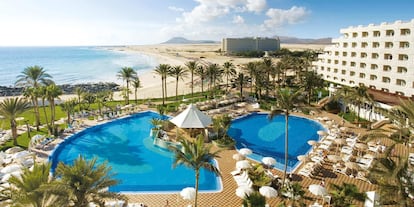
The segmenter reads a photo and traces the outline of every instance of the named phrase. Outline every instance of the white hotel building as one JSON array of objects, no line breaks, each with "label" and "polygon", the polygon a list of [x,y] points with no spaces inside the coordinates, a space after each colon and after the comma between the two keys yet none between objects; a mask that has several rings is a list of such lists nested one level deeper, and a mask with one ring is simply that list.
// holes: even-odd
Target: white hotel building
[{"label": "white hotel building", "polygon": [[378,25],[371,24],[367,26],[348,27],[340,30],[342,37],[332,40],[333,45],[329,46],[324,49],[324,53],[318,56],[318,61],[313,63],[318,74],[322,74],[324,79],[338,84],[350,86],[359,86],[364,85],[370,88],[392,94],[409,97],[414,97],[414,19],[408,22],[398,21],[392,23],[382,23]]}]

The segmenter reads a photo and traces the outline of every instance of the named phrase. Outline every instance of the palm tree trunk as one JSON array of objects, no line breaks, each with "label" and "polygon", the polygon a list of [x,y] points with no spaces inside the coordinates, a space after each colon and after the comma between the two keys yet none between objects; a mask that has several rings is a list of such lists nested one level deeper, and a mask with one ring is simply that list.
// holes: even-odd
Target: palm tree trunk
[{"label": "palm tree trunk", "polygon": [[165,100],[164,87],[165,87],[164,84],[164,79],[162,76],[162,104],[165,105]]},{"label": "palm tree trunk", "polygon": [[164,84],[165,96],[165,100],[169,99],[168,98],[167,89],[167,77],[165,77],[164,80]]},{"label": "palm tree trunk", "polygon": [[126,83],[127,88],[126,95],[126,105],[130,104],[129,103],[129,81],[128,80],[126,81],[127,85]]},{"label": "palm tree trunk", "polygon": [[17,127],[16,122],[13,118],[11,121],[10,119],[10,124],[12,133],[13,143],[16,147],[17,143]]},{"label": "palm tree trunk", "polygon": [[51,99],[49,105],[50,103],[51,115],[51,131],[52,135],[55,135],[56,134],[55,125],[55,106],[54,101],[55,100]]},{"label": "palm tree trunk", "polygon": [[36,123],[36,130],[39,131],[40,131],[40,117],[38,105],[37,100],[37,98],[33,97],[32,100],[34,108],[35,117]]},{"label": "palm tree trunk", "polygon": [[135,104],[137,104],[137,89],[135,89]]},{"label": "palm tree trunk", "polygon": [[48,128],[50,128],[49,123],[48,117],[46,112],[46,108],[44,102],[44,100],[42,100],[42,105],[45,117],[45,120],[47,124]]},{"label": "palm tree trunk", "polygon": [[192,69],[191,74],[191,96],[193,99],[193,95],[194,81],[194,77],[193,79],[194,73]]},{"label": "palm tree trunk", "polygon": [[199,170],[195,170],[195,180],[196,178],[195,183],[196,181],[195,186],[195,190],[196,190],[194,203],[194,207],[197,207],[198,189],[199,187],[198,188],[199,184]]},{"label": "palm tree trunk", "polygon": [[288,160],[288,127],[289,115],[289,111],[287,110],[285,114],[285,160],[284,171],[282,183],[282,186],[284,186],[287,172]]},{"label": "palm tree trunk", "polygon": [[204,90],[204,78],[201,78],[201,92],[203,96]]},{"label": "palm tree trunk", "polygon": [[226,92],[228,92],[228,83],[229,79],[228,81],[229,76],[227,74],[226,76]]},{"label": "palm tree trunk", "polygon": [[175,100],[178,101],[178,81],[179,81],[177,76],[176,81],[176,96]]}]

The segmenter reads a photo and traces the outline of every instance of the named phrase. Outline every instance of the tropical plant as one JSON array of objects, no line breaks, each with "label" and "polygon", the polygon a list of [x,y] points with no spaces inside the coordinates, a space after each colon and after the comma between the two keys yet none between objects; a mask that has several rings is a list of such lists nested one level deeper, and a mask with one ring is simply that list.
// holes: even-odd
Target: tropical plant
[{"label": "tropical plant", "polygon": [[0,102],[0,114],[10,121],[10,126],[12,134],[13,140],[13,144],[17,146],[17,135],[18,137],[17,130],[17,125],[16,118],[23,113],[29,109],[30,105],[30,103],[24,99],[16,97],[17,98],[7,98]]},{"label": "tropical plant", "polygon": [[49,103],[50,110],[51,114],[51,118],[49,128],[49,132],[54,135],[57,135],[57,130],[55,126],[56,111],[55,106],[55,99],[62,95],[62,91],[61,88],[54,84],[51,84],[46,87],[46,97]]},{"label": "tropical plant", "polygon": [[22,206],[43,207],[62,206],[66,206],[68,202],[66,195],[61,195],[50,193],[45,186],[51,182],[49,175],[51,165],[47,163],[43,163],[41,164],[35,163],[32,170],[25,168],[20,176],[13,176],[9,178],[8,182],[10,186],[5,188],[0,192],[0,196],[2,200],[6,200],[6,202],[11,202],[11,206]]},{"label": "tropical plant", "polygon": [[79,104],[79,110],[81,111],[83,110],[82,106],[81,102],[82,104],[82,97],[84,92],[85,94],[85,90],[84,89],[80,87],[76,87],[74,91],[75,91],[75,93],[77,96],[77,104]]},{"label": "tropical plant", "polygon": [[303,198],[306,192],[303,189],[300,183],[298,182],[287,182],[283,187],[282,185],[281,191],[280,189],[282,195],[286,195],[290,202],[291,203],[290,206],[296,206],[297,201],[299,204],[299,206],[303,206]]},{"label": "tropical plant", "polygon": [[360,110],[363,104],[373,104],[373,95],[372,95],[368,92],[368,88],[365,86],[360,86],[358,87],[354,87],[353,94],[354,99],[353,100],[354,104],[358,105],[357,106],[357,119],[358,123],[360,119]]},{"label": "tropical plant", "polygon": [[246,195],[242,202],[243,207],[265,207],[266,203],[266,201],[265,197],[260,194],[259,192],[255,191],[250,194],[251,195]]},{"label": "tropical plant", "polygon": [[206,72],[209,82],[209,90],[211,95],[209,96],[213,97],[215,94],[216,84],[221,78],[222,73],[222,69],[218,64],[212,63],[214,64],[209,64],[207,68]]},{"label": "tropical plant", "polygon": [[178,82],[180,78],[182,80],[187,77],[188,73],[188,71],[184,68],[180,66],[173,66],[169,71],[169,75],[175,78],[176,82],[176,91],[175,89],[176,95],[175,99],[177,102],[178,98]]},{"label": "tropical plant", "polygon": [[304,102],[303,98],[302,93],[303,90],[297,90],[296,92],[292,92],[292,91],[287,89],[285,90],[278,89],[276,96],[276,101],[277,105],[276,105],[274,110],[271,111],[269,115],[269,119],[273,119],[274,116],[281,114],[285,116],[285,161],[283,178],[282,182],[282,186],[284,185],[286,177],[288,162],[288,157],[289,153],[288,148],[288,140],[289,142],[288,130],[289,116],[291,112],[294,108],[299,108],[304,107],[300,104]]},{"label": "tropical plant", "polygon": [[213,159],[218,157],[219,151],[211,152],[210,146],[204,145],[204,137],[201,135],[199,135],[194,142],[186,139],[182,139],[179,141],[182,147],[174,146],[175,145],[170,146],[170,150],[174,153],[174,157],[173,166],[174,168],[179,165],[183,165],[192,169],[195,171],[195,187],[196,193],[195,197],[194,206],[197,207],[197,202],[199,186],[199,182],[200,170],[203,168],[212,172],[216,174],[216,175],[220,175],[220,171],[213,163]]},{"label": "tropical plant", "polygon": [[76,105],[77,101],[74,97],[73,99],[68,100],[64,102],[61,104],[60,105],[61,109],[66,112],[67,116],[67,124],[70,124],[71,122],[71,116],[74,112]]},{"label": "tropical plant", "polygon": [[118,78],[123,79],[126,83],[126,88],[128,92],[126,95],[126,97],[125,101],[128,106],[129,102],[129,83],[134,80],[137,76],[137,74],[135,70],[133,68],[129,67],[124,67],[117,73]]},{"label": "tropical plant", "polygon": [[246,84],[248,84],[249,80],[249,77],[245,75],[243,74],[245,73],[239,72],[236,77],[233,81],[233,82],[239,90],[240,96],[241,99],[243,96],[243,89]]},{"label": "tropical plant", "polygon": [[[47,73],[46,72],[42,67],[36,65],[34,66],[30,66],[25,68],[23,72],[19,75],[16,77],[18,78],[16,82],[15,83],[16,86],[20,86],[25,88],[26,92],[24,92],[24,93],[26,97],[30,97],[34,108],[37,132],[41,129],[39,128],[40,124],[40,116],[37,98],[38,98],[38,88],[43,85],[49,85],[54,82],[51,80],[52,76]],[[33,90],[28,90],[29,88],[33,88]]]},{"label": "tropical plant", "polygon": [[253,89],[255,77],[256,65],[256,63],[252,62],[248,62],[250,63],[245,64],[243,68],[243,70],[247,71],[247,72],[249,75],[251,82],[250,89],[250,93],[253,93]]},{"label": "tropical plant", "polygon": [[228,61],[224,62],[222,69],[223,67],[223,74],[226,78],[226,92],[228,92],[229,83],[229,79],[236,74],[236,72],[234,64]]},{"label": "tropical plant", "polygon": [[364,201],[366,198],[366,194],[362,192],[359,192],[358,188],[356,185],[343,182],[342,185],[337,185],[332,183],[331,186],[333,189],[330,193],[332,197],[331,204],[334,207],[348,207],[353,206],[355,200],[360,201]]},{"label": "tropical plant", "polygon": [[55,170],[55,175],[57,178],[52,184],[48,186],[51,192],[61,194],[66,194],[68,199],[74,206],[81,207],[87,207],[91,201],[92,202],[103,206],[105,199],[126,199],[123,195],[117,193],[109,192],[107,189],[112,186],[118,184],[118,181],[113,179],[114,174],[111,173],[111,167],[107,167],[106,163],[101,164],[97,164],[97,158],[88,161],[80,155],[74,162],[73,165],[67,165],[61,162],[60,162]]},{"label": "tropical plant", "polygon": [[102,114],[102,107],[108,107],[107,102],[110,101],[111,96],[112,92],[113,91],[107,90],[103,91],[101,91],[97,93],[96,92],[95,99],[96,104],[97,102],[98,107],[98,111],[101,116]]},{"label": "tropical plant", "polygon": [[92,103],[93,104],[95,102],[96,98],[95,94],[94,94],[90,92],[85,92],[81,95],[83,96],[82,100],[83,98],[85,105],[85,109],[88,110]]},{"label": "tropical plant", "polygon": [[250,178],[253,184],[253,186],[252,186],[255,191],[258,191],[261,186],[269,186],[272,182],[272,178],[265,174],[266,169],[262,166],[264,165],[257,163],[252,165],[252,168],[249,168],[248,171],[249,178]]},{"label": "tropical plant", "polygon": [[206,75],[206,70],[204,66],[203,65],[199,65],[196,70],[195,73],[196,71],[196,76],[197,74],[200,78],[201,86],[201,92],[203,95],[204,91],[204,84],[205,78],[207,74]]},{"label": "tropical plant", "polygon": [[194,72],[195,74],[198,67],[198,63],[195,61],[188,61],[190,62],[186,62],[185,65],[190,73],[191,75],[191,96],[193,99],[194,83]]},{"label": "tropical plant", "polygon": [[141,88],[142,87],[141,84],[139,77],[138,76],[136,77],[132,80],[132,85],[134,89],[135,99],[135,104],[137,104],[137,92],[138,88]]},{"label": "tropical plant", "polygon": [[167,96],[167,88],[166,79],[168,74],[171,67],[170,65],[166,64],[160,64],[159,67],[158,65],[154,71],[154,73],[155,73],[161,77],[162,85],[162,105],[165,105],[165,100]]},{"label": "tropical plant", "polygon": [[311,103],[311,99],[313,96],[314,90],[321,88],[324,86],[324,80],[322,79],[322,75],[318,74],[314,71],[308,71],[303,74],[301,83],[300,85],[304,88],[307,93],[308,100],[307,101],[309,105]]}]

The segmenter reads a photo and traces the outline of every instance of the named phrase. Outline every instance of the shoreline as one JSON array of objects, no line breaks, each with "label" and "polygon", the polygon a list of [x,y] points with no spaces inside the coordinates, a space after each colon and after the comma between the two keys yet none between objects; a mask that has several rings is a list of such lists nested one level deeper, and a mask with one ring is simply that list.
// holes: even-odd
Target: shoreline
[{"label": "shoreline", "polygon": [[[215,63],[221,65],[227,61],[231,62],[236,66],[236,70],[239,70],[241,65],[249,62],[260,61],[262,58],[248,58],[229,56],[224,56],[217,52],[221,48],[221,44],[156,44],[154,45],[140,45],[118,46],[98,46],[101,48],[114,51],[139,54],[145,55],[153,58],[156,62],[156,67],[160,64],[168,64],[172,66],[180,65],[185,67],[184,64],[189,61],[201,61],[204,63]],[[153,72],[155,68],[143,71],[143,73],[139,75],[142,87],[137,90],[137,99],[145,99],[158,98],[162,97],[161,84],[161,78]],[[178,86],[178,95],[181,95],[191,93],[191,84],[190,73],[184,80],[180,80]],[[281,44],[281,48],[287,48],[292,50],[305,49],[318,49],[323,48],[327,45],[288,44]],[[167,77],[167,93],[168,97],[175,96],[175,79],[172,77]],[[64,94],[59,98],[64,101],[74,97],[74,94]],[[114,92],[114,100],[124,100],[120,92]],[[200,84],[194,84],[194,92],[198,92],[201,91]],[[120,79],[120,83],[116,82],[120,87],[124,87],[125,83]],[[134,99],[134,89],[131,88],[132,94],[130,95],[130,99]],[[11,96],[1,96],[0,99],[1,100]],[[199,79],[196,75],[194,78],[195,82]],[[87,84],[98,84],[96,83],[84,83]]]}]

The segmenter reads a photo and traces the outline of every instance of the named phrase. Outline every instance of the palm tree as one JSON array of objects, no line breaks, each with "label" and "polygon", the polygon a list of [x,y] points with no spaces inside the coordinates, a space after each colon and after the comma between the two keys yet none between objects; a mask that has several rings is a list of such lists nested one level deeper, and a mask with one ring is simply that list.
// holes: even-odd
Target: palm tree
[{"label": "palm tree", "polygon": [[172,144],[170,148],[174,152],[174,157],[173,166],[174,168],[179,165],[184,165],[191,168],[195,171],[195,187],[196,191],[195,200],[195,207],[197,207],[198,187],[200,169],[203,168],[208,170],[216,174],[216,175],[220,175],[220,171],[212,162],[213,159],[218,157],[219,151],[210,152],[210,146],[204,145],[204,139],[202,135],[199,135],[194,142],[190,141],[186,139],[181,139],[180,142],[182,146],[182,149]]},{"label": "palm tree", "polygon": [[66,101],[60,105],[62,109],[62,111],[65,111],[67,115],[67,123],[70,124],[71,122],[71,114],[73,114],[73,112],[74,112],[77,101],[75,98],[73,99],[71,99]]},{"label": "palm tree", "polygon": [[217,81],[221,79],[222,72],[222,68],[217,64],[213,63],[214,64],[209,64],[209,65],[207,68],[207,69],[206,73],[209,80],[209,89],[211,93],[211,96],[214,96],[215,94],[216,85]]},{"label": "palm tree", "polygon": [[138,76],[134,78],[132,82],[132,86],[134,87],[135,100],[135,104],[137,104],[137,92],[138,88],[142,87],[141,84],[139,77]]},{"label": "palm tree", "polygon": [[[270,77],[273,70],[273,68],[275,68],[271,58],[265,57],[267,58],[263,58],[262,66],[264,70],[265,79],[266,85],[270,86]],[[269,89],[273,88],[271,87],[266,87],[266,96],[269,96]]]},{"label": "palm tree", "polygon": [[24,206],[41,207],[62,206],[66,206],[68,202],[65,196],[61,196],[51,193],[44,187],[49,184],[50,179],[49,174],[51,163],[45,163],[39,164],[35,163],[32,170],[28,168],[24,168],[22,174],[19,176],[13,176],[8,180],[10,187],[5,188],[1,193],[1,197],[4,199],[8,199],[12,202],[13,206]]},{"label": "palm tree", "polygon": [[54,82],[51,80],[52,76],[47,73],[46,72],[42,67],[36,65],[34,66],[30,66],[25,68],[21,75],[16,76],[18,78],[14,85],[19,86],[26,88],[24,89],[30,88],[34,88],[33,93],[29,93],[31,94],[31,99],[34,109],[36,124],[37,131],[41,130],[40,129],[39,127],[40,125],[40,115],[38,106],[38,102],[37,100],[38,96],[36,92],[40,86],[44,85],[48,85]]},{"label": "palm tree", "polygon": [[286,177],[288,162],[288,157],[289,153],[288,148],[288,129],[289,117],[290,113],[294,108],[299,107],[300,107],[299,103],[303,103],[303,99],[302,94],[303,90],[299,90],[295,92],[291,92],[290,90],[284,90],[278,89],[276,96],[276,102],[277,104],[276,109],[272,110],[269,115],[269,119],[273,119],[274,116],[281,114],[285,116],[285,161],[283,178],[282,182],[282,186],[284,186],[285,181]]},{"label": "palm tree", "polygon": [[76,87],[75,90],[75,92],[77,96],[78,101],[77,104],[79,104],[79,110],[81,111],[83,110],[82,107],[81,103],[82,99],[83,93],[85,93],[84,89],[80,87]]},{"label": "palm tree", "polygon": [[246,64],[243,69],[247,72],[248,72],[249,76],[251,80],[250,91],[250,93],[253,93],[254,80],[255,80],[256,64],[254,62],[250,62]]},{"label": "palm tree", "polygon": [[53,192],[65,193],[73,206],[82,207],[87,207],[90,202],[93,202],[103,207],[104,199],[124,199],[123,195],[107,191],[107,188],[112,186],[118,184],[117,180],[111,179],[114,175],[110,173],[112,169],[105,164],[97,164],[97,159],[95,158],[89,161],[81,156],[74,161],[73,165],[67,165],[61,162],[58,165],[55,172],[55,175],[58,179],[50,186],[50,190]]},{"label": "palm tree", "polygon": [[201,87],[201,92],[203,95],[204,91],[204,83],[206,75],[206,70],[204,66],[203,65],[199,65],[196,70],[197,71],[195,71],[198,76],[200,77]]},{"label": "palm tree", "polygon": [[243,88],[248,82],[249,77],[245,75],[243,74],[245,73],[240,72],[236,75],[238,76],[233,80],[233,82],[239,90],[240,94],[240,98],[244,97],[243,96]]},{"label": "palm tree", "polygon": [[184,68],[180,66],[175,66],[171,68],[169,72],[169,75],[175,78],[176,82],[176,102],[178,99],[178,82],[180,78],[182,80],[187,77],[188,73],[188,71]]},{"label": "palm tree", "polygon": [[5,118],[10,120],[10,127],[12,132],[12,136],[14,140],[13,144],[17,146],[17,135],[18,137],[17,131],[17,127],[16,118],[23,113],[29,109],[30,105],[30,103],[24,99],[18,98],[8,98],[0,102],[0,114],[4,116]]},{"label": "palm tree", "polygon": [[362,192],[363,193],[359,192],[358,188],[356,185],[347,183],[343,183],[342,185],[331,184],[331,185],[333,189],[331,192],[332,198],[332,205],[336,207],[348,207],[353,206],[354,201],[356,200],[360,201],[364,201],[366,197],[366,194]]},{"label": "palm tree", "polygon": [[354,89],[348,86],[342,86],[342,87],[336,90],[334,95],[332,96],[332,100],[334,100],[342,102],[343,106],[342,109],[345,114],[347,112],[347,108],[348,104],[350,104],[354,97],[353,92]]},{"label": "palm tree", "polygon": [[57,130],[55,127],[55,120],[56,114],[55,103],[55,99],[62,95],[62,91],[60,87],[54,84],[50,84],[52,85],[47,86],[46,91],[46,96],[48,100],[51,113],[51,120],[50,124],[51,128],[49,129],[51,134],[55,134],[56,135]]},{"label": "palm tree", "polygon": [[225,75],[226,79],[226,92],[228,91],[228,87],[229,79],[230,78],[236,74],[236,72],[234,64],[228,61],[226,61],[223,65],[223,74]]},{"label": "palm tree", "polygon": [[[128,92],[129,90],[129,83],[134,80],[134,79],[137,75],[136,71],[133,68],[129,67],[124,67],[118,72],[117,76],[125,81],[126,81],[126,86]],[[130,104],[129,103],[129,93],[127,93],[126,96],[126,105]]]},{"label": "palm tree", "polygon": [[373,104],[373,95],[372,95],[368,92],[368,88],[365,86],[360,86],[358,87],[354,87],[353,94],[354,98],[353,101],[357,106],[357,120],[359,123],[360,117],[360,110],[361,106],[367,103],[368,104]]},{"label": "palm tree", "polygon": [[315,89],[322,88],[324,85],[324,80],[322,79],[322,75],[318,74],[314,71],[308,71],[310,72],[305,72],[300,85],[308,92],[307,98],[308,96],[308,103],[310,106],[311,98],[312,96],[313,98],[313,93]]},{"label": "palm tree", "polygon": [[194,81],[194,74],[197,69],[198,65],[199,64],[195,61],[188,61],[190,62],[186,62],[185,65],[187,68],[189,72],[190,70],[191,78],[191,97],[193,98]]},{"label": "palm tree", "polygon": [[166,92],[167,92],[166,87],[167,89],[166,80],[167,76],[169,72],[171,66],[167,64],[160,64],[159,67],[158,65],[154,71],[154,73],[155,73],[161,77],[162,85],[162,104],[165,105],[165,100],[167,95]]}]

